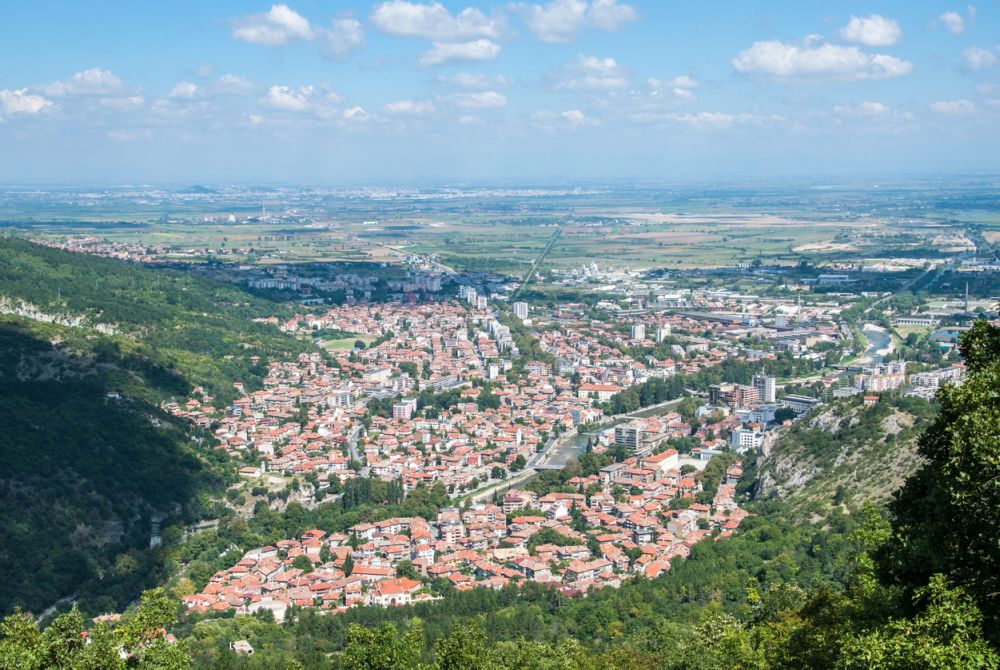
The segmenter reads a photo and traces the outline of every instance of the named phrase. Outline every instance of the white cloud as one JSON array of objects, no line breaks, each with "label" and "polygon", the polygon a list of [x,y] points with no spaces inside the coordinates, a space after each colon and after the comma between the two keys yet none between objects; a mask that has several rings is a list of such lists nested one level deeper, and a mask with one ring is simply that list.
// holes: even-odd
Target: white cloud
[{"label": "white cloud", "polygon": [[530,117],[534,126],[542,130],[551,131],[561,128],[581,129],[600,125],[598,120],[588,116],[578,109],[557,112],[547,111],[537,111]]},{"label": "white cloud", "polygon": [[423,54],[420,59],[420,64],[425,67],[434,66],[455,61],[480,61],[493,60],[499,55],[501,48],[498,44],[487,39],[480,39],[467,42],[449,43],[434,42],[431,49]]},{"label": "white cloud", "polygon": [[184,99],[193,99],[196,95],[198,91],[198,87],[194,84],[190,82],[183,81],[176,84],[169,93],[169,98]]},{"label": "white cloud", "polygon": [[26,89],[18,89],[14,90],[0,90],[0,113],[5,115],[22,114],[36,114],[48,108],[53,106],[53,103],[42,96],[28,93]]},{"label": "white cloud", "polygon": [[74,93],[103,94],[117,92],[123,88],[123,83],[121,79],[109,71],[98,68],[91,68],[74,74],[71,81]]},{"label": "white cloud", "polygon": [[627,4],[621,4],[614,0],[592,0],[590,8],[587,14],[587,22],[594,27],[606,31],[616,31],[626,24],[636,19],[638,15],[634,7]]},{"label": "white cloud", "polygon": [[507,105],[507,98],[503,95],[494,91],[483,91],[485,92],[463,93],[456,93],[450,97],[451,101],[459,107],[470,109],[493,109],[502,108]]},{"label": "white cloud", "polygon": [[626,88],[629,84],[630,78],[628,72],[612,58],[580,55],[574,63],[566,67],[563,72],[554,75],[554,89],[581,92],[609,91]]},{"label": "white cloud", "polygon": [[95,67],[74,74],[70,79],[56,82],[40,87],[45,94],[55,96],[64,96],[113,95],[121,93],[125,87],[121,79],[110,71]]},{"label": "white cloud", "polygon": [[963,57],[968,68],[975,70],[980,70],[989,68],[997,63],[997,58],[990,50],[978,47],[971,47],[963,50]]},{"label": "white cloud", "polygon": [[439,2],[431,2],[426,4],[404,0],[391,0],[377,5],[371,13],[371,22],[381,31],[392,35],[410,37],[419,37],[437,41],[455,41],[481,37],[494,39],[499,37],[503,31],[502,21],[494,18],[489,18],[476,8],[468,7],[454,16]]},{"label": "white cloud", "polygon": [[538,38],[546,42],[569,42],[584,25],[589,4],[583,0],[554,0],[544,5],[523,5],[519,8],[525,21]]},{"label": "white cloud", "polygon": [[672,79],[668,83],[669,86],[677,88],[690,89],[698,88],[701,84],[690,76],[682,75]]},{"label": "white cloud", "polygon": [[339,104],[344,102],[345,98],[341,95],[329,89],[328,85],[325,84],[321,87],[326,91],[321,100],[324,104]]},{"label": "white cloud", "polygon": [[865,101],[854,105],[838,105],[833,108],[834,120],[834,125],[842,125],[850,122],[855,128],[890,134],[899,134],[911,132],[917,128],[917,119],[913,113],[896,110],[880,102]]},{"label": "white cloud", "polygon": [[992,82],[983,82],[977,85],[977,91],[980,95],[989,96],[1000,93],[1000,85]]},{"label": "white cloud", "polygon": [[884,116],[892,113],[892,109],[880,102],[861,102],[854,106],[848,105],[839,105],[834,107],[834,112],[841,116]]},{"label": "white cloud", "polygon": [[202,78],[206,78],[212,75],[214,71],[214,67],[207,63],[203,63],[197,67],[195,71],[196,76]]},{"label": "white cloud", "polygon": [[234,95],[239,95],[252,93],[257,88],[254,83],[240,76],[232,74],[224,74],[218,78],[214,89],[219,93]]},{"label": "white cloud", "polygon": [[632,120],[638,123],[665,124],[678,124],[690,127],[700,132],[705,132],[727,130],[743,126],[765,127],[782,123],[787,120],[785,116],[774,114],[738,113],[706,112],[692,113],[636,113],[631,116]]},{"label": "white cloud", "polygon": [[620,3],[616,0],[552,0],[544,5],[534,4],[520,4],[515,6],[532,32],[542,41],[554,43],[571,41],[577,32],[586,26],[608,31],[615,31],[627,23],[637,18],[637,12],[631,5]]},{"label": "white cloud", "polygon": [[280,47],[296,40],[311,40],[313,36],[313,29],[308,20],[303,16],[287,5],[271,5],[271,9],[260,14],[253,14],[233,21],[232,39],[270,47]]},{"label": "white cloud", "polygon": [[897,21],[875,14],[865,17],[852,16],[849,22],[840,32],[841,38],[848,41],[857,42],[869,46],[889,46],[897,43],[901,37],[902,31]]},{"label": "white cloud", "polygon": [[965,27],[965,22],[961,15],[954,11],[947,11],[940,16],[939,19],[948,31],[957,36],[963,34]]},{"label": "white cloud", "polygon": [[458,124],[465,126],[472,126],[481,125],[484,121],[479,117],[472,114],[466,114],[468,115],[463,115],[458,118]]},{"label": "white cloud", "polygon": [[282,46],[297,39],[309,40],[313,38],[314,34],[312,27],[307,19],[293,10],[287,4],[277,4],[272,6],[268,12],[250,15],[234,20],[231,34],[234,39],[254,44],[269,46]]},{"label": "white cloud", "polygon": [[646,83],[650,90],[649,94],[653,99],[671,97],[680,101],[690,101],[694,99],[694,90],[700,87],[700,83],[694,79],[685,75],[681,75],[670,80],[664,81],[657,78],[649,78]]},{"label": "white cloud", "polygon": [[931,110],[937,113],[944,114],[968,114],[976,111],[976,105],[971,101],[964,99],[958,99],[960,100],[940,101],[935,102],[930,105]]},{"label": "white cloud", "polygon": [[599,122],[595,119],[589,117],[579,110],[568,110],[560,113],[560,116],[564,119],[571,125],[577,128],[599,126]]},{"label": "white cloud", "polygon": [[502,75],[488,76],[482,73],[459,72],[451,76],[443,75],[438,75],[437,80],[439,84],[469,89],[487,89],[497,87],[506,87],[510,85],[510,81]]},{"label": "white cloud", "polygon": [[322,29],[317,31],[324,51],[329,55],[339,57],[355,51],[364,45],[364,32],[360,22],[354,19],[334,19],[331,25],[331,29],[327,30]]},{"label": "white cloud", "polygon": [[343,111],[342,115],[343,119],[350,121],[367,121],[370,117],[369,113],[360,106],[355,106]]},{"label": "white cloud", "polygon": [[433,112],[435,108],[433,103],[429,101],[400,100],[386,104],[385,109],[388,113],[411,115],[423,115]]},{"label": "white cloud", "polygon": [[306,86],[296,89],[286,86],[271,86],[262,102],[264,104],[275,109],[287,111],[304,111],[310,107],[310,103],[309,98],[312,94],[314,90],[312,86]]},{"label": "white cloud", "polygon": [[45,96],[59,98],[76,98],[78,104],[92,112],[103,110],[109,110],[121,112],[132,111],[145,106],[146,100],[137,88],[126,85],[121,78],[110,71],[97,67],[74,73],[70,78],[43,85],[37,87],[38,92]]},{"label": "white cloud", "polygon": [[326,29],[314,26],[304,17],[285,4],[276,4],[267,12],[245,16],[234,20],[231,34],[234,39],[254,44],[273,47],[280,47],[295,41],[317,41],[325,53],[334,57],[340,57],[358,49],[364,44],[364,32],[359,21],[349,18],[332,20],[330,29]]},{"label": "white cloud", "polygon": [[884,54],[868,54],[857,47],[826,44],[815,46],[798,46],[774,40],[756,42],[749,48],[739,53],[731,62],[737,71],[750,74],[762,74],[778,78],[793,79],[819,78],[853,80],[876,80],[889,79],[908,74],[913,68],[912,63]]}]

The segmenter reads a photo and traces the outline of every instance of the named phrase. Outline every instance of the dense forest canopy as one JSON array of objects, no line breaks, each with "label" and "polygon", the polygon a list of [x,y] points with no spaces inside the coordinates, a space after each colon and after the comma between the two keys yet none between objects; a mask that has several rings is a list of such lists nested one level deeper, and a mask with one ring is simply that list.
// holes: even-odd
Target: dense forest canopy
[{"label": "dense forest canopy", "polygon": [[241,380],[252,384],[260,379],[266,367],[250,359],[278,355],[283,356],[307,350],[308,346],[277,331],[273,326],[254,322],[254,318],[286,313],[287,307],[251,295],[231,286],[170,269],[149,269],[110,259],[53,249],[16,238],[0,238],[0,298],[12,307],[30,305],[46,316],[80,321],[88,336],[103,335],[94,345],[98,354],[117,357],[176,376],[175,382],[202,385],[224,400],[232,396],[232,381]]}]

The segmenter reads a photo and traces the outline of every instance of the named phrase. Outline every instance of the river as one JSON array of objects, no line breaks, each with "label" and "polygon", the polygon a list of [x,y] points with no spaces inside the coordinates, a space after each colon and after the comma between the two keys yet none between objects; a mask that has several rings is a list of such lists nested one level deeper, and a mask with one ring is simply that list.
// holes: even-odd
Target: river
[{"label": "river", "polygon": [[866,350],[866,356],[873,364],[881,363],[886,355],[894,350],[894,345],[890,335],[883,327],[870,323],[866,323],[863,327],[863,333],[868,342],[868,346]]}]

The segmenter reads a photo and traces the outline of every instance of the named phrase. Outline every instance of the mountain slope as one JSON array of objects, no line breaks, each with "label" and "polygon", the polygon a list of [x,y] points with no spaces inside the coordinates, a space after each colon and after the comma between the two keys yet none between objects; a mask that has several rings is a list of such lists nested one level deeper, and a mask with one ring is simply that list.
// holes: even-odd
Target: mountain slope
[{"label": "mountain slope", "polygon": [[798,508],[820,504],[856,504],[866,501],[885,502],[922,463],[916,448],[916,439],[933,416],[934,406],[918,398],[885,398],[873,406],[866,407],[859,398],[845,399],[822,406],[789,427],[780,429],[769,438],[754,464],[757,477],[753,492],[757,499],[779,498]]},{"label": "mountain slope", "polygon": [[87,594],[101,576],[107,577],[92,594],[113,596],[94,606],[113,607],[157,575],[140,575],[139,566],[154,568],[151,558],[135,553],[114,569],[119,554],[148,545],[151,514],[172,515],[188,507],[199,493],[221,482],[190,446],[185,427],[141,399],[108,399],[109,378],[98,365],[34,336],[25,328],[7,322],[0,325],[0,417],[4,438],[0,445],[0,504],[6,512],[0,516],[0,610],[7,611],[17,604],[34,611],[70,593]]},{"label": "mountain slope", "polygon": [[219,491],[234,469],[205,442],[200,448],[192,439],[190,427],[159,410],[161,400],[184,397],[193,386],[203,386],[222,400],[231,393],[233,380],[256,387],[265,371],[268,356],[299,352],[307,346],[251,319],[281,309],[232,288],[169,271],[150,270],[111,260],[68,253],[13,239],[0,240],[0,496],[0,613],[20,607],[36,612],[73,593],[90,612],[120,609],[143,588],[158,582],[167,568],[161,552],[148,549],[153,518],[188,522],[208,512],[206,492]]},{"label": "mountain slope", "polygon": [[62,251],[14,238],[0,238],[0,314],[19,315],[36,323],[68,326],[68,334],[82,349],[94,344],[100,354],[115,356],[139,369],[140,375],[171,375],[179,393],[185,381],[207,386],[215,395],[230,396],[232,380],[257,383],[267,368],[254,359],[306,350],[306,346],[267,325],[253,322],[255,317],[285,313],[285,306],[250,295],[232,286],[165,269],[151,270],[115,260]]}]

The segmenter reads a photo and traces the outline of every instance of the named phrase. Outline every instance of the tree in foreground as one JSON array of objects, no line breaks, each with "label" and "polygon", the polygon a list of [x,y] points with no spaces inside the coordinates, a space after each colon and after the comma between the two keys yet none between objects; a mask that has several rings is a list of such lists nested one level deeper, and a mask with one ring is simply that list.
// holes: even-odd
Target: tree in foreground
[{"label": "tree in foreground", "polygon": [[890,506],[895,519],[892,535],[877,555],[884,578],[912,593],[928,585],[936,573],[967,592],[984,615],[987,633],[995,644],[1000,640],[1000,328],[980,320],[962,337],[960,347],[967,366],[967,379],[961,387],[948,386],[939,391],[940,414],[919,440],[919,453],[927,462],[903,487]]},{"label": "tree in foreground", "polygon": [[190,661],[182,646],[168,638],[166,629],[176,621],[176,603],[168,598],[162,588],[143,592],[139,607],[124,616],[116,627],[102,622],[87,630],[84,616],[76,608],[57,618],[42,632],[28,614],[16,613],[6,617],[0,625],[0,670],[112,670],[138,667],[144,670],[179,670],[189,667]]}]

